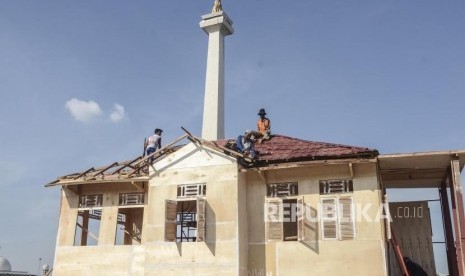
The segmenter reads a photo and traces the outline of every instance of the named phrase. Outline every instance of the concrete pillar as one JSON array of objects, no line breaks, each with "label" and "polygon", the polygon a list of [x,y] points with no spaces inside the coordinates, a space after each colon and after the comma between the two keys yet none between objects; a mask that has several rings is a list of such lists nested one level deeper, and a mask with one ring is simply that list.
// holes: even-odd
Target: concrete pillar
[{"label": "concrete pillar", "polygon": [[208,140],[216,140],[224,138],[224,50],[224,37],[233,34],[234,30],[232,26],[232,22],[224,11],[220,11],[202,16],[202,20],[199,26],[209,35],[207,62],[204,107],[202,131],[202,138]]}]

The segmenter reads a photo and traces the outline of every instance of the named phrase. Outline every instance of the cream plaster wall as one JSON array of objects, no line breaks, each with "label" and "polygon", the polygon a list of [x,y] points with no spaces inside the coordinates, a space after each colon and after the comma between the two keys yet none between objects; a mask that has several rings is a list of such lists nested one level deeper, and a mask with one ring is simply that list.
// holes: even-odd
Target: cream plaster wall
[{"label": "cream plaster wall", "polygon": [[[319,239],[311,246],[298,242],[265,242],[264,205],[266,194],[266,183],[298,182],[300,195],[304,195],[305,203],[316,209],[320,200],[319,189],[319,179],[353,178],[348,165],[325,165],[302,168],[277,169],[259,173],[255,171],[239,172],[235,159],[190,143],[152,166],[151,180],[145,187],[147,192],[143,223],[142,244],[130,246],[114,246],[119,193],[138,190],[130,184],[102,184],[82,185],[79,192],[83,194],[104,193],[101,229],[98,246],[73,246],[78,200],[78,195],[69,189],[63,188],[61,211],[56,250],[55,275],[265,275],[386,275],[382,222],[356,222],[356,240],[336,241],[322,241],[318,223]],[[164,241],[165,213],[165,200],[177,199],[177,185],[206,183],[206,242],[178,243]],[[375,217],[381,200],[375,163],[353,164],[354,204],[370,204],[374,207],[364,212],[371,217]],[[361,211],[356,209],[356,215]]]},{"label": "cream plaster wall", "polygon": [[[275,242],[265,242],[264,204],[266,195],[266,183],[298,182],[299,196],[303,194],[306,204],[316,209],[320,201],[319,188],[319,180],[328,179],[352,178],[348,163],[345,165],[330,165],[288,169],[272,170],[260,173],[249,173],[247,177],[247,198],[249,247],[248,254],[248,267],[249,275],[382,275],[387,275],[384,256],[384,243],[382,222],[377,221],[371,222],[364,220],[356,223],[356,236],[355,240],[335,241],[322,241],[321,236],[321,223],[318,221],[318,241],[309,246],[297,241]],[[373,206],[364,212],[372,218],[376,217],[380,200],[379,182],[377,176],[375,163],[365,163],[363,164],[353,164],[354,203],[361,208],[367,204]],[[356,215],[360,212],[355,209]]]}]

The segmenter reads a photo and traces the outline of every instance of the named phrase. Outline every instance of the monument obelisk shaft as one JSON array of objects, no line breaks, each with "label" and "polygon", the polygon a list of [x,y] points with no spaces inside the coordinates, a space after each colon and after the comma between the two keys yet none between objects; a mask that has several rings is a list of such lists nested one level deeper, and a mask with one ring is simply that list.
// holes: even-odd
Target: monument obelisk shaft
[{"label": "monument obelisk shaft", "polygon": [[202,138],[208,140],[214,140],[223,139],[225,135],[224,128],[224,41],[224,37],[233,34],[234,30],[232,26],[232,22],[225,12],[217,9],[215,12],[215,6],[213,12],[203,16],[199,26],[208,34],[208,49],[206,75],[204,106],[202,133]]}]

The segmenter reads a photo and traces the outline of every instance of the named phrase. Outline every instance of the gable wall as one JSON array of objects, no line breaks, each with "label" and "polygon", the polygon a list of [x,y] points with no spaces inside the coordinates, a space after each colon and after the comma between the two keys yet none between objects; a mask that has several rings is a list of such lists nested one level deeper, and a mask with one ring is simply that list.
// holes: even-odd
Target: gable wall
[{"label": "gable wall", "polygon": [[[150,181],[149,195],[148,218],[146,230],[147,235],[145,242],[146,246],[145,271],[147,275],[153,274],[164,275],[238,275],[240,270],[238,234],[241,226],[238,222],[238,169],[236,160],[227,156],[190,144],[156,164],[154,176]],[[175,200],[177,196],[177,186],[183,184],[206,183],[206,242],[164,242],[165,212],[165,200]]]}]

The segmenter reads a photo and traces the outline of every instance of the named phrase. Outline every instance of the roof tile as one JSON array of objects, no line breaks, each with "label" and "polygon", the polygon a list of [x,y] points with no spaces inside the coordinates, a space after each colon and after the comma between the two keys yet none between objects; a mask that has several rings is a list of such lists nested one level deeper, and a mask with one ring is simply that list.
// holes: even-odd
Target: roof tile
[{"label": "roof tile", "polygon": [[[255,148],[258,152],[256,161],[260,162],[273,163],[319,159],[334,159],[341,158],[364,157],[373,157],[379,155],[377,150],[364,147],[358,147],[346,145],[321,142],[309,141],[304,140],[281,135],[272,135],[272,139],[263,141],[261,144],[257,143],[255,144]],[[220,140],[216,142],[220,146],[225,146],[228,140]]]}]

